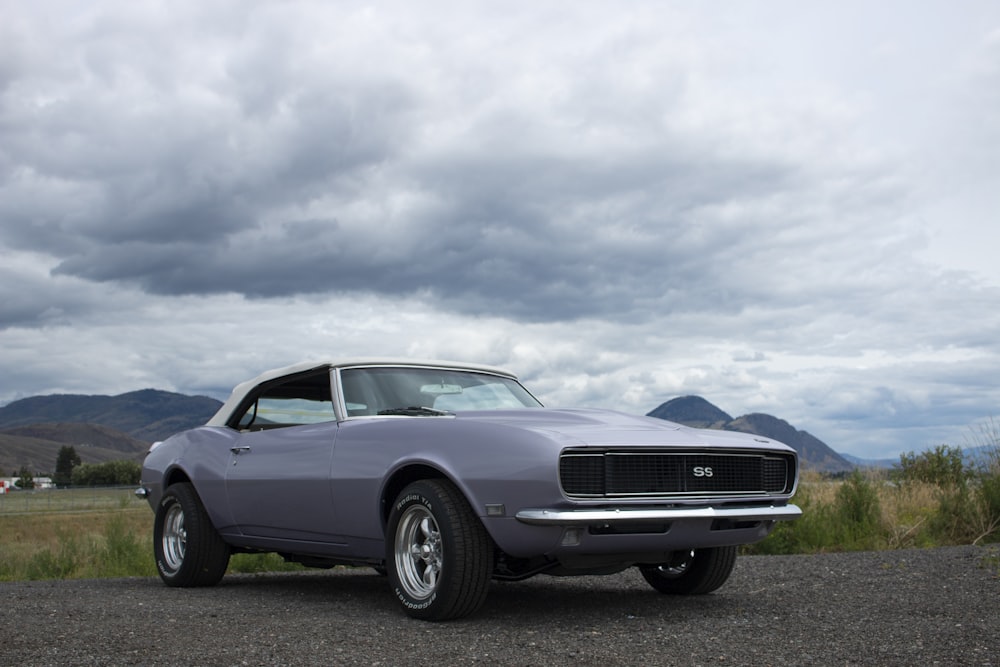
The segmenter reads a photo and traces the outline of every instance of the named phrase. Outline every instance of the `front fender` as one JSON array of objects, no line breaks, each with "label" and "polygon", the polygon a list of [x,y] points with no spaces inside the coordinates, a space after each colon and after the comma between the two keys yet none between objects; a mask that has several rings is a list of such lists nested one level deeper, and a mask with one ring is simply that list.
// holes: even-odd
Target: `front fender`
[{"label": "front fender", "polygon": [[233,528],[234,522],[226,497],[225,472],[232,456],[231,448],[236,439],[236,433],[225,427],[200,427],[171,437],[152,448],[143,461],[140,486],[146,490],[146,498],[154,512],[168,485],[184,477],[192,483],[214,526],[221,534]]}]

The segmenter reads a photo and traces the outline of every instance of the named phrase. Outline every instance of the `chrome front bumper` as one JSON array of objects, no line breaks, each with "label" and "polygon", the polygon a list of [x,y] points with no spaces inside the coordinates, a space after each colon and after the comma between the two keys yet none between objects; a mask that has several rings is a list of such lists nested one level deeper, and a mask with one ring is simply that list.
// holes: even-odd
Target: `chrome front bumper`
[{"label": "chrome front bumper", "polygon": [[787,521],[799,518],[803,512],[795,504],[781,506],[749,507],[715,507],[639,509],[561,510],[529,509],[519,511],[515,516],[519,521],[533,525],[556,526],[567,526],[585,524],[609,524],[622,523],[665,522],[705,519],[727,519],[739,521]]}]

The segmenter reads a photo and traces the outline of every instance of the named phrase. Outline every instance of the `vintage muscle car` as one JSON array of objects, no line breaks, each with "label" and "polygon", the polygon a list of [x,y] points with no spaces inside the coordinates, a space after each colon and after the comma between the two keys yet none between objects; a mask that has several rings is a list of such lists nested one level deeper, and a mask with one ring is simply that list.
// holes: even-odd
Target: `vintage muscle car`
[{"label": "vintage muscle car", "polygon": [[272,371],[239,385],[209,423],[154,444],[145,460],[138,494],[154,509],[154,555],[161,578],[169,586],[208,586],[221,580],[233,552],[273,552],[306,566],[365,565],[384,573],[405,612],[420,619],[443,620],[468,615],[483,605],[491,580],[519,580],[539,574],[564,575],[609,574],[635,565],[653,588],[667,594],[704,594],[721,587],[732,571],[738,546],[764,539],[778,521],[796,519],[802,512],[789,502],[797,483],[797,453],[780,442],[741,433],[694,429],[663,420],[600,409],[546,409],[507,370],[464,363],[367,359],[304,363]]}]

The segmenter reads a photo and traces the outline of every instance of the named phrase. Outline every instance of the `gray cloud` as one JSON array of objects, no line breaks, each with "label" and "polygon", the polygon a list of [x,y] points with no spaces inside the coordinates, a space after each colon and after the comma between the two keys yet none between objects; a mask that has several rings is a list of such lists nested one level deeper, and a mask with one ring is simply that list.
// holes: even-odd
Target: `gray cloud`
[{"label": "gray cloud", "polygon": [[920,448],[992,413],[1000,336],[995,248],[997,96],[999,14],[992,2],[973,3],[962,12],[898,3],[817,9],[793,3],[715,8],[635,3],[623,8],[578,3],[440,6],[226,2],[161,8],[111,1],[82,5],[54,2],[9,8],[0,33],[0,399],[53,390],[109,391],[147,385],[215,393],[260,370],[312,355],[387,354],[464,358],[513,366],[549,403],[602,405],[643,413],[679,393],[700,393],[730,412],[768,411],[856,452]]}]

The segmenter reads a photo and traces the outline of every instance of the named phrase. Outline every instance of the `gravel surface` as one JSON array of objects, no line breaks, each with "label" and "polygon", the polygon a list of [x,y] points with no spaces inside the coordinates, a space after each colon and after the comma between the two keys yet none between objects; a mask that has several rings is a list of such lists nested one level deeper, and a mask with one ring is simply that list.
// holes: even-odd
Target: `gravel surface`
[{"label": "gravel surface", "polygon": [[231,575],[211,589],[169,589],[153,578],[0,583],[0,653],[6,664],[33,665],[603,665],[1000,665],[1000,546],[821,555],[741,557],[728,584],[712,595],[687,598],[664,596],[649,588],[634,569],[615,576],[572,578],[537,577],[521,583],[493,584],[485,607],[472,618],[440,624],[411,620],[398,609],[385,580],[366,569],[340,569],[291,574]]}]

